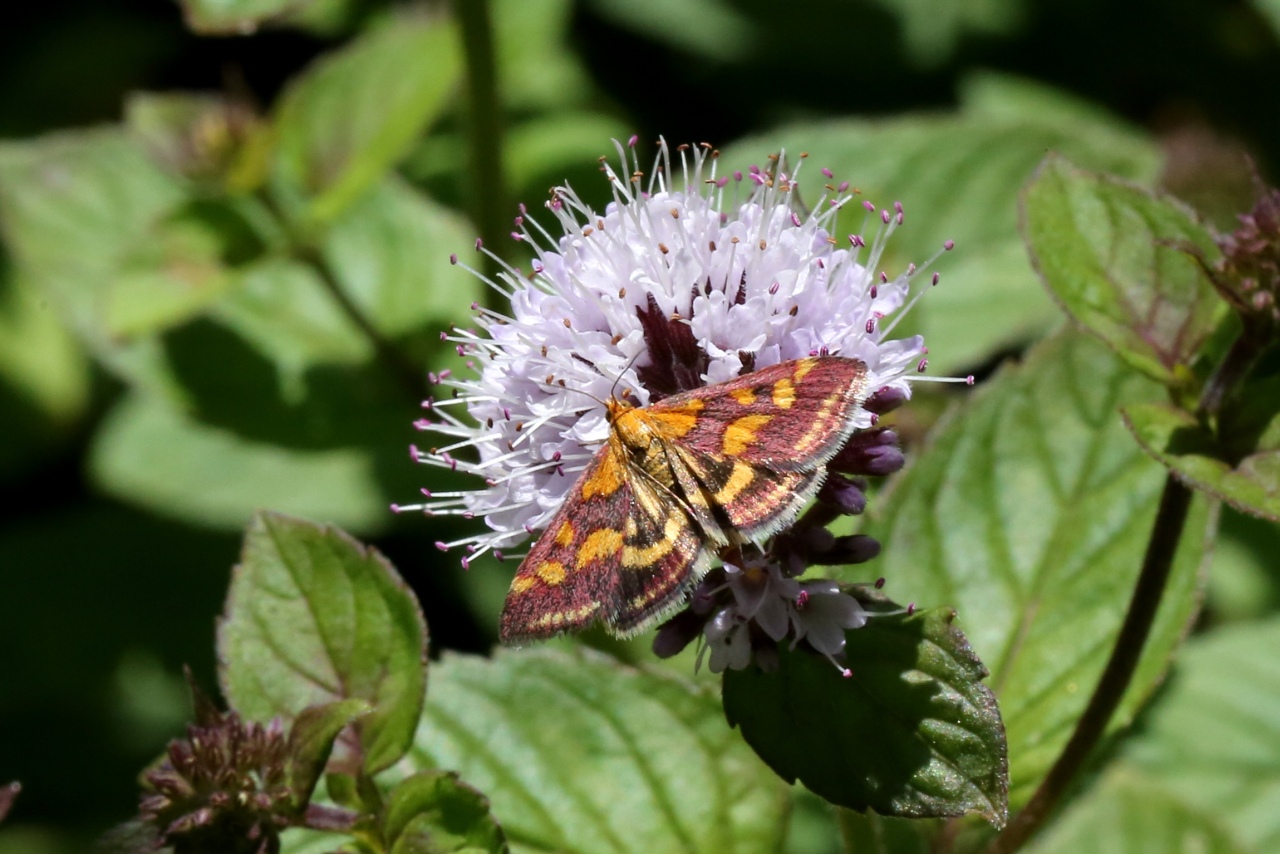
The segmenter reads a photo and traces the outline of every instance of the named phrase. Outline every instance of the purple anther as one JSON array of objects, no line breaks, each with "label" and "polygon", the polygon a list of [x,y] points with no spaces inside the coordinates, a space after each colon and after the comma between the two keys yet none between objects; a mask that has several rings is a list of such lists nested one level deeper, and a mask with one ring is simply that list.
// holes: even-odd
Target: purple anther
[{"label": "purple anther", "polygon": [[802,589],[797,596],[795,602],[795,607],[799,610],[804,610],[808,604],[810,596],[807,590]]},{"label": "purple anther", "polygon": [[527,214],[527,209],[526,205],[521,201],[518,205],[518,209],[522,216]]},{"label": "purple anther", "polygon": [[874,589],[883,589],[886,583],[886,580],[884,576],[877,578],[873,585]]},{"label": "purple anther", "polygon": [[904,221],[904,214],[900,212],[896,214],[896,222],[898,225],[902,225]]},{"label": "purple anther", "polygon": [[481,238],[477,237],[475,241],[475,250],[480,251],[483,247],[483,241]]},{"label": "purple anther", "polygon": [[505,560],[505,554],[500,550],[494,548],[493,555],[497,561],[502,562]]},{"label": "purple anther", "polygon": [[869,297],[873,300],[877,298],[878,294],[878,288],[876,285],[872,285],[869,290]]},{"label": "purple anther", "polygon": [[967,376],[965,381],[967,386],[973,386],[975,382],[975,377],[971,374]]},{"label": "purple anther", "polygon": [[888,224],[891,218],[889,212],[886,210],[881,211],[881,219],[884,224]]},{"label": "purple anther", "polygon": [[868,334],[873,334],[875,330],[875,322],[873,318],[872,319],[868,319],[865,325],[865,332]]},{"label": "purple anther", "polygon": [[638,140],[638,135],[634,134],[629,137],[627,145],[633,148],[637,144]]},{"label": "purple anther", "polygon": [[424,419],[418,419],[413,422],[413,427],[419,431],[425,431],[431,429],[433,425],[428,419],[422,418]]},{"label": "purple anther", "polygon": [[888,274],[881,270],[879,276],[881,283],[888,283],[889,279],[887,275]]},{"label": "purple anther", "polygon": [[830,169],[826,167],[822,167],[820,170],[821,172],[826,178],[831,179],[834,177],[834,173]]},{"label": "purple anther", "polygon": [[524,240],[524,236],[518,232],[514,232],[509,233],[513,240],[520,241]]},{"label": "purple anther", "polygon": [[875,207],[873,203],[868,200],[864,200],[863,205],[865,209],[869,212],[875,212]]},{"label": "purple anther", "polygon": [[465,571],[469,571],[470,567],[470,558],[465,556],[460,560],[460,564]]},{"label": "purple anther", "polygon": [[940,274],[935,272],[932,277],[931,283],[934,287],[939,283],[940,279]]},{"label": "purple anther", "polygon": [[837,192],[843,193],[847,191],[850,185],[848,181],[842,181],[837,187]]},{"label": "purple anther", "polygon": [[923,373],[927,370],[928,362],[927,358],[922,358],[918,363],[916,369],[918,373]]},{"label": "purple anther", "polygon": [[514,220],[514,225],[518,228],[522,226],[523,222],[523,216],[517,216]]},{"label": "purple anther", "polygon": [[802,223],[802,222],[799,216],[796,212],[792,211],[791,214],[791,220],[794,226],[799,227]]},{"label": "purple anther", "polygon": [[451,265],[456,265],[458,262],[458,258],[455,252],[450,255],[450,261]]},{"label": "purple anther", "polygon": [[433,497],[431,491],[427,488],[420,488],[420,492],[424,497],[429,498]]},{"label": "purple anther", "polygon": [[952,240],[947,240],[944,244],[944,250],[949,251],[953,249],[956,243]]},{"label": "purple anther", "polygon": [[780,288],[780,283],[776,281],[773,281],[768,290],[770,295],[776,295]]},{"label": "purple anther", "polygon": [[450,546],[442,541],[436,541],[434,544],[437,549],[443,552],[447,552],[450,550]]},{"label": "purple anther", "polygon": [[743,173],[739,170],[735,170],[733,173],[733,177],[735,181],[741,181],[743,177]]},{"label": "purple anther", "polygon": [[903,204],[899,201],[894,201],[893,206],[895,212],[899,213],[903,213]]}]

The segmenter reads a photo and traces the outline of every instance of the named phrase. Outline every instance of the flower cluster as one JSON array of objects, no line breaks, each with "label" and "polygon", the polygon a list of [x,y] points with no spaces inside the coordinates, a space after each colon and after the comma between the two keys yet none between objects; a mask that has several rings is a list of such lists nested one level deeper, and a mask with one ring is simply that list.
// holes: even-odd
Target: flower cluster
[{"label": "flower cluster", "polygon": [[272,854],[280,849],[279,831],[288,825],[293,795],[286,783],[288,740],[279,719],[265,725],[242,721],[236,712],[221,713],[194,686],[196,722],[188,726],[187,738],[171,741],[165,761],[144,776],[151,793],[143,797],[139,813],[141,820],[155,828],[159,842],[179,850],[221,850]]},{"label": "flower cluster", "polygon": [[[866,616],[855,600],[829,583],[796,580],[810,565],[857,562],[879,550],[868,538],[832,537],[824,527],[838,515],[861,512],[866,503],[864,476],[888,474],[904,462],[893,432],[876,426],[878,416],[904,402],[927,363],[922,338],[890,339],[893,326],[928,285],[912,294],[912,285],[934,260],[892,276],[878,269],[887,241],[905,219],[901,204],[879,210],[844,183],[828,183],[809,213],[801,205],[794,173],[780,155],[767,166],[724,175],[710,146],[681,146],[673,151],[663,142],[648,177],[620,144],[621,172],[601,160],[614,200],[599,214],[568,187],[556,187],[547,206],[560,228],[555,235],[521,212],[513,237],[534,249],[531,274],[510,267],[487,283],[511,303],[509,314],[474,305],[475,327],[446,333],[475,375],[432,377],[453,396],[423,404],[432,414],[417,425],[449,440],[429,450],[412,449],[417,462],[476,474],[485,484],[477,489],[430,493],[422,504],[394,509],[483,518],[488,528],[437,546],[465,549],[464,564],[489,551],[499,557],[545,527],[609,431],[604,404],[621,385],[640,406],[785,361],[815,355],[839,355],[865,363],[870,394],[854,414],[856,433],[827,467],[829,476],[814,509],[767,544],[736,546],[720,556],[725,565],[702,580],[687,611],[659,635],[659,650],[675,650],[699,631],[706,635],[712,670],[746,666],[752,651],[788,637],[836,659],[843,648],[843,631],[861,625]],[[836,238],[837,217],[862,208],[863,230]]]}]

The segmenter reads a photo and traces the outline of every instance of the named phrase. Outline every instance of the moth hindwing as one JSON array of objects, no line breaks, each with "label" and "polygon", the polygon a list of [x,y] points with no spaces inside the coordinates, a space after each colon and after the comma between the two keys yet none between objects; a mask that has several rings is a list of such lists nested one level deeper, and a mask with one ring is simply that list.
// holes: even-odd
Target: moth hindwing
[{"label": "moth hindwing", "polygon": [[615,398],[608,402],[609,437],[568,492],[563,503],[516,572],[503,609],[500,632],[503,642],[518,642],[582,628],[599,619],[615,636],[635,635],[679,608],[722,546],[761,541],[789,525],[822,485],[826,465],[854,430],[853,411],[867,394],[867,367],[860,361],[827,355],[785,362],[716,385],[685,391],[639,409]]}]

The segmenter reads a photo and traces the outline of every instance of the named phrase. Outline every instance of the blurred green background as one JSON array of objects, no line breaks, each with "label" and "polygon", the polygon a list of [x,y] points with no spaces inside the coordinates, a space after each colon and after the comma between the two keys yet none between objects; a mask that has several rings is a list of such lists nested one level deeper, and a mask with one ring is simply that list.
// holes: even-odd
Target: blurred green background
[{"label": "blurred green background", "polygon": [[[187,712],[181,665],[212,686],[215,622],[248,514],[262,506],[341,525],[386,553],[420,594],[436,649],[488,650],[509,571],[478,564],[468,576],[430,544],[449,535],[442,523],[388,513],[430,480],[407,458],[426,370],[453,364],[437,338],[481,296],[480,285],[447,262],[526,203],[536,212],[552,184],[567,181],[597,205],[607,200],[595,158],[612,154],[610,137],[715,142],[739,168],[781,147],[806,152],[882,202],[903,198],[910,221],[893,251],[920,261],[948,236],[960,244],[941,269],[947,282],[916,319],[942,371],[983,373],[1058,321],[1029,267],[1016,230],[1018,190],[1047,149],[1064,150],[1083,165],[1166,187],[1224,228],[1253,198],[1250,158],[1264,177],[1280,165],[1280,1],[791,0],[494,0],[492,14],[502,146],[500,165],[476,161],[484,116],[450,4],[343,1],[69,0],[12,9],[0,33],[0,644],[0,782],[18,778],[25,788],[0,835],[0,853],[75,851],[136,806],[136,775],[180,729]],[[1215,569],[1204,625],[1260,619],[1280,606],[1273,527],[1230,515]]]}]

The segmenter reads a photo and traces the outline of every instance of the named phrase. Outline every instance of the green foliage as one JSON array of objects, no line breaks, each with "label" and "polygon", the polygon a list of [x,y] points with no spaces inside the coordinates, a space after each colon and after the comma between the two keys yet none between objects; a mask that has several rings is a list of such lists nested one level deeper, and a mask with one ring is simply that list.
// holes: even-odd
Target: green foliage
[{"label": "green foliage", "polygon": [[599,654],[531,650],[501,653],[491,660],[448,654],[432,670],[431,694],[410,760],[411,767],[456,769],[463,779],[486,793],[514,851],[633,852],[666,851],[774,852],[782,838],[787,810],[784,786],[725,723],[717,696],[680,679],[625,667]]},{"label": "green foliage", "polygon": [[[817,167],[829,167],[838,180],[849,180],[868,198],[884,205],[889,198],[903,202],[906,222],[890,243],[882,266],[892,274],[911,262],[921,264],[939,251],[944,240],[953,239],[957,248],[936,265],[942,281],[913,312],[906,325],[926,336],[933,364],[945,371],[973,365],[1001,348],[1016,345],[1050,328],[1057,315],[1044,291],[1032,285],[1034,278],[1017,228],[1017,210],[1011,203],[1047,149],[1063,151],[1082,163],[1136,180],[1150,180],[1157,169],[1156,152],[1140,133],[1089,105],[1043,86],[990,75],[976,75],[966,82],[959,112],[902,116],[888,120],[852,119],[788,125],[734,144],[721,157],[730,162],[760,162],[764,155],[785,144],[789,159],[804,151],[809,161],[800,174],[803,198],[811,204],[823,193]],[[842,219],[842,227],[854,233],[866,228],[859,208]]]},{"label": "green foliage", "polygon": [[846,655],[855,665],[849,677],[841,681],[828,662],[809,654],[780,649],[781,665],[773,672],[729,670],[724,677],[724,710],[731,724],[741,728],[744,738],[784,780],[798,781],[830,802],[854,810],[917,818],[955,816],[975,811],[999,828],[1007,815],[1007,768],[1004,733],[994,696],[981,680],[988,675],[953,622],[955,614],[948,608],[906,614],[874,616],[866,626],[847,633]]},{"label": "green foliage", "polygon": [[[891,582],[890,590],[908,590],[922,602],[951,602],[976,653],[988,667],[1008,734],[1012,804],[1024,802],[1061,750],[1100,673],[1125,610],[1157,508],[1164,473],[1127,436],[1116,409],[1158,395],[1159,388],[1128,370],[1102,346],[1077,335],[1060,334],[1036,346],[1018,368],[1008,368],[971,397],[898,481],[884,513],[875,513],[870,530],[885,547],[880,570]],[[1203,506],[1193,514],[1141,665],[1113,727],[1124,726],[1150,694],[1196,610],[1201,564],[1210,533]]]},{"label": "green foliage", "polygon": [[[217,631],[217,668],[229,712],[202,711],[208,731],[270,732],[282,745],[284,800],[273,805],[287,854],[450,852],[974,852],[991,843],[1012,804],[1012,823],[1063,754],[1107,663],[1160,521],[1159,496],[1170,476],[1197,492],[1138,662],[1065,800],[1022,851],[1265,853],[1280,847],[1280,678],[1276,520],[1280,519],[1280,367],[1265,280],[1232,281],[1206,217],[1244,209],[1249,167],[1217,127],[1238,133],[1265,178],[1280,160],[1263,94],[1276,90],[1280,3],[1152,7],[1134,22],[1110,5],[926,0],[722,0],[489,2],[493,59],[447,4],[298,0],[178,0],[170,5],[77,3],[12,23],[0,59],[0,466],[8,512],[0,531],[0,854],[71,854],[137,808],[137,768],[159,769],[167,739],[183,739],[182,664],[212,680],[213,624],[239,532],[247,531]],[[892,593],[924,608],[878,616],[845,636],[848,680],[806,644],[778,647],[778,667],[690,678],[698,650],[654,667],[649,635],[610,645],[629,665],[566,638],[543,649],[479,655],[490,644],[506,573],[487,555],[466,574],[438,565],[432,542],[460,538],[483,522],[452,517],[394,522],[387,505],[458,488],[461,474],[415,470],[406,455],[429,370],[462,369],[466,358],[440,339],[493,294],[449,255],[492,273],[475,253],[476,166],[539,220],[548,185],[567,183],[599,209],[610,200],[596,160],[636,132],[643,169],[654,137],[725,144],[718,175],[784,149],[786,172],[801,162],[800,201],[818,204],[827,166],[878,204],[901,200],[907,213],[879,262],[889,274],[932,258],[941,280],[894,334],[923,333],[933,372],[994,371],[939,419],[926,394],[886,420],[905,442],[910,467],[873,497],[862,529],[884,545],[876,563],[830,570],[849,585],[883,574]],[[103,837],[97,851],[148,851],[163,829],[134,820]],[[506,128],[498,163],[480,163],[475,129],[487,115]],[[206,798],[208,777],[191,791],[194,821],[261,803]],[[871,234],[852,204],[835,231]],[[1108,63],[1081,62],[1059,46],[1086,43]],[[425,607],[441,654],[428,673]],[[477,100],[491,71],[500,103]],[[1061,308],[1085,334],[1061,331]]]},{"label": "green foliage", "polygon": [[1023,204],[1024,228],[1033,260],[1056,300],[1081,324],[1096,333],[1132,366],[1169,387],[1186,386],[1191,378],[1192,363],[1227,312],[1191,251],[1201,252],[1210,263],[1219,255],[1211,233],[1186,210],[1141,188],[1085,172],[1058,157],[1050,157],[1025,189]]},{"label": "green foliage", "polygon": [[398,760],[410,746],[420,713],[425,685],[426,626],[412,596],[386,560],[337,531],[271,514],[260,514],[247,532],[244,553],[234,575],[218,638],[221,684],[232,706],[249,718],[294,717],[304,708],[319,703],[356,699],[368,702],[372,709],[359,723],[361,764],[369,774],[385,769]]}]

